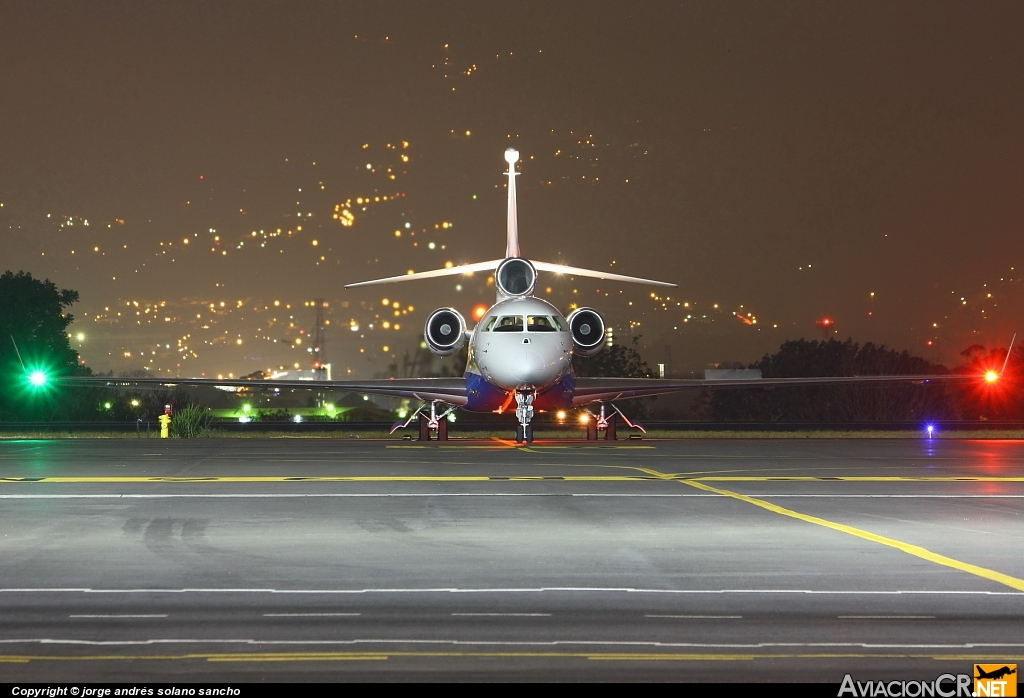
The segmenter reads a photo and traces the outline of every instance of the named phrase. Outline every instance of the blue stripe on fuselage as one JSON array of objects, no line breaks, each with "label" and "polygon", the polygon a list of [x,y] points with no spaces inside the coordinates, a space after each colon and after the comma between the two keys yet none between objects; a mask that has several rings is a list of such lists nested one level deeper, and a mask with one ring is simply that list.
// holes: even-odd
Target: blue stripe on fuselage
[{"label": "blue stripe on fuselage", "polygon": [[[464,377],[466,382],[468,400],[463,409],[474,412],[492,412],[502,407],[508,398],[507,391],[488,382],[478,373],[467,371]],[[575,375],[570,371],[555,384],[548,388],[538,395],[534,403],[535,409],[549,410],[566,409],[571,409],[575,385]]]}]

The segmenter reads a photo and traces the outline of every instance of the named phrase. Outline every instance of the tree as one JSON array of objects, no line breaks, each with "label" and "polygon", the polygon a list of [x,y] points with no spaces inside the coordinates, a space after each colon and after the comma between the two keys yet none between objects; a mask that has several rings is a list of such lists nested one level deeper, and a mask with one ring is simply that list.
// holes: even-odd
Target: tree
[{"label": "tree", "polygon": [[592,357],[574,357],[573,364],[577,376],[588,377],[652,378],[653,375],[648,365],[642,358],[638,350],[640,335],[632,337],[631,346],[619,344],[604,348]]},{"label": "tree", "polygon": [[[869,421],[896,421],[955,418],[957,413],[946,385],[834,385],[765,389],[721,389],[714,391],[708,401],[705,416],[717,421],[787,421],[810,422]],[[833,339],[818,342],[803,339],[785,342],[777,353],[765,356],[749,368],[761,369],[764,378],[843,376],[946,374],[950,371],[942,365],[930,363],[925,359],[868,342],[862,345],[849,339],[844,342]]]},{"label": "tree", "polygon": [[[52,378],[63,375],[88,375],[90,370],[80,365],[78,353],[71,347],[67,329],[75,318],[65,310],[80,299],[76,291],[59,288],[49,280],[41,281],[24,271],[15,272],[7,271],[0,278],[0,379],[4,388],[0,391],[0,419],[14,419],[23,420],[60,418],[84,408],[93,401],[93,391],[75,391],[75,395],[57,397],[69,391],[53,388]],[[32,386],[29,376],[35,370],[47,379],[44,385]]]}]

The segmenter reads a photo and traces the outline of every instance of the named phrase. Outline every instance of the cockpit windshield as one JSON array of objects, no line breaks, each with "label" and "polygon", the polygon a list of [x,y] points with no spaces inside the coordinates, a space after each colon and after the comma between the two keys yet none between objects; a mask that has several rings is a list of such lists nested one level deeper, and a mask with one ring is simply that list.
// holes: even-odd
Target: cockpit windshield
[{"label": "cockpit windshield", "polygon": [[523,316],[502,316],[491,330],[495,332],[522,332],[524,329],[524,320]]},{"label": "cockpit windshield", "polygon": [[557,327],[550,316],[536,315],[527,316],[527,330],[531,332],[557,332]]}]

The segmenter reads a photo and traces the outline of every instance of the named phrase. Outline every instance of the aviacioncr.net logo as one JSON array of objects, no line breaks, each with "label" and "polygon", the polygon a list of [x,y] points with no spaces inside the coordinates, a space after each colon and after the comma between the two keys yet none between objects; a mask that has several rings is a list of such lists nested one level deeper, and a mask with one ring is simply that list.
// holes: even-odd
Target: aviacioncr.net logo
[{"label": "aviacioncr.net logo", "polygon": [[974,687],[973,696],[981,698],[997,697],[1002,698],[1011,698],[1017,696],[1017,664],[974,664]]},{"label": "aviacioncr.net logo", "polygon": [[968,674],[953,674],[945,673],[930,681],[911,680],[873,681],[855,681],[849,673],[845,675],[837,697],[850,696],[857,698],[876,698],[880,697],[893,698],[971,698],[975,695],[972,690],[972,676]]}]

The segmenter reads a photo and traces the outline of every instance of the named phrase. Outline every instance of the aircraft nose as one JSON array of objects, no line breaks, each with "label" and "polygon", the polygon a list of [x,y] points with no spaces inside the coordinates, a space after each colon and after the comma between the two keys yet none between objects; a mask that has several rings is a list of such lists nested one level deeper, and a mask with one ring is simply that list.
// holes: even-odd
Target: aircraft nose
[{"label": "aircraft nose", "polygon": [[529,349],[524,349],[517,358],[515,370],[513,372],[514,377],[519,381],[525,383],[532,383],[543,382],[545,370],[545,366],[543,358],[540,353]]}]

